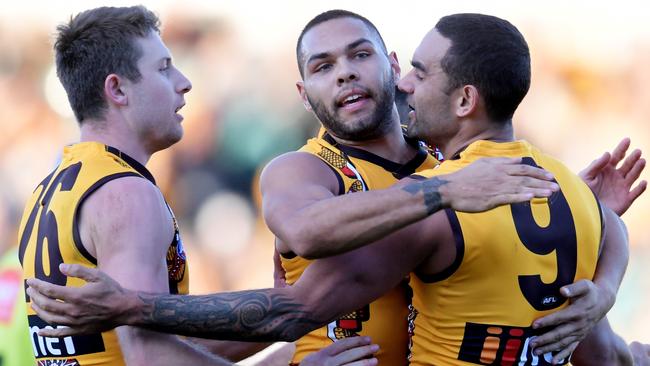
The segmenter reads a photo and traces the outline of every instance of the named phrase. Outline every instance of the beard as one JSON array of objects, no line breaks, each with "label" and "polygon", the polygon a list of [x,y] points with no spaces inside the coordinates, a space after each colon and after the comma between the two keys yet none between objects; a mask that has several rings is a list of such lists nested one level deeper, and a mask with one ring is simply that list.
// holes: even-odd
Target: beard
[{"label": "beard", "polygon": [[393,122],[392,117],[395,95],[395,84],[392,73],[381,89],[377,94],[369,92],[368,97],[373,99],[376,104],[376,109],[368,116],[344,122],[338,114],[338,108],[334,102],[329,107],[323,103],[311,99],[307,93],[307,98],[315,114],[322,124],[328,130],[335,136],[342,139],[352,141],[363,141],[375,139],[385,135],[390,129]]}]

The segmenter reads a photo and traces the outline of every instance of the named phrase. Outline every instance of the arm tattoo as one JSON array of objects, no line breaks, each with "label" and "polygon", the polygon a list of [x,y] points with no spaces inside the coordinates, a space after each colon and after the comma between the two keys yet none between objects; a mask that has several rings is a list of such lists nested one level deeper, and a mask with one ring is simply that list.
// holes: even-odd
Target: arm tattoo
[{"label": "arm tattoo", "polygon": [[406,185],[402,189],[413,195],[418,194],[421,190],[423,193],[425,206],[427,211],[427,215],[430,215],[438,211],[442,206],[441,196],[439,192],[439,187],[449,182],[437,177],[432,178]]},{"label": "arm tattoo", "polygon": [[196,296],[137,294],[144,305],[140,319],[141,324],[136,324],[157,331],[197,337],[229,340],[252,341],[293,341],[326,323],[329,319],[317,320],[305,307],[288,296],[280,294],[271,289],[266,289]]}]

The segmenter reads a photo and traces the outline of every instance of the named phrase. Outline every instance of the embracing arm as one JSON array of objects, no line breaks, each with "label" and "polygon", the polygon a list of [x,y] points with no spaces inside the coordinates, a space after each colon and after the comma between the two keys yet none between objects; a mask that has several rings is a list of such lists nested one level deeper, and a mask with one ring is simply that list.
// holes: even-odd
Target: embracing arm
[{"label": "embracing arm", "polygon": [[603,205],[603,237],[602,248],[593,281],[582,280],[562,288],[560,293],[569,298],[570,305],[565,309],[536,320],[533,324],[534,328],[554,327],[550,331],[536,338],[533,342],[533,346],[538,352],[543,353],[563,349],[553,358],[558,360],[567,356],[576,348],[578,344],[605,315],[614,304],[617,292],[626,270],[629,257],[628,239],[626,230],[622,220],[612,211]]},{"label": "embracing arm", "polygon": [[634,365],[632,354],[628,346],[622,338],[613,332],[607,318],[603,318],[598,323],[584,340],[580,344],[576,349],[571,358],[571,363],[576,366],[630,366]]},{"label": "embracing arm", "polygon": [[[127,177],[108,182],[89,197],[81,208],[80,219],[80,235],[84,244],[96,253],[98,268],[115,278],[118,282],[137,290],[169,293],[166,257],[167,249],[174,235],[171,217],[159,192],[149,181],[141,178]],[[226,365],[230,364],[190,345],[176,336],[161,334],[137,327],[124,326],[116,328],[118,339],[126,362],[131,365],[182,363],[213,365]]]},{"label": "embracing arm", "polygon": [[550,181],[551,174],[537,168],[519,164],[519,159],[503,158],[482,159],[457,172],[422,180],[407,179],[397,185],[387,189],[339,195],[336,176],[326,164],[317,157],[304,152],[293,152],[278,157],[265,168],[261,178],[264,217],[271,231],[279,238],[278,247],[282,253],[290,251],[304,258],[320,258],[345,252],[370,243],[412,223],[428,216],[444,207],[451,207],[460,211],[477,212],[489,209],[501,204],[528,200],[534,196],[547,196],[558,187]]},{"label": "embracing arm", "polygon": [[[294,285],[281,288],[245,291],[197,296],[182,296],[149,294],[125,289],[101,271],[78,266],[62,265],[61,269],[64,274],[86,279],[88,283],[80,288],[66,288],[30,278],[28,292],[38,306],[37,312],[45,321],[72,326],[72,328],[44,329],[41,334],[62,336],[109,329],[122,324],[135,325],[158,331],[207,338],[254,341],[293,340],[345,313],[365,305],[395,286],[431,252],[431,240],[419,235],[419,225],[425,225],[426,220],[401,230],[376,243],[345,254],[313,262]],[[397,243],[406,243],[407,249]]]}]

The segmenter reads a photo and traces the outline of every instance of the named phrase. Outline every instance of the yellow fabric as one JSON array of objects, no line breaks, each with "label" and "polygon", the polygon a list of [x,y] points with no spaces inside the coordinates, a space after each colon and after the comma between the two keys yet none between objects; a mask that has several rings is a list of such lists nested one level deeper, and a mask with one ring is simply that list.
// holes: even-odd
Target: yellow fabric
[{"label": "yellow fabric", "polygon": [[[377,356],[381,365],[405,365],[407,348],[407,318],[410,293],[404,283],[369,305],[305,336],[296,342],[296,350],[291,364],[297,364],[307,355],[332,344],[333,340],[356,335],[368,336],[372,337],[373,342],[381,346]],[[324,160],[339,175],[343,182],[343,193],[347,193],[373,189],[381,189],[389,187],[398,180],[393,174],[375,163],[348,155],[347,157],[336,147],[321,138],[312,138],[299,150],[313,154]],[[302,274],[311,261],[300,257],[282,258],[282,265],[286,272],[287,283],[294,283]],[[416,171],[432,168],[439,163],[432,156],[428,155],[418,167]]]},{"label": "yellow fabric", "polygon": [[[410,276],[414,294],[413,303],[417,311],[413,340],[413,356],[410,365],[549,365],[550,355],[534,360],[528,346],[529,339],[536,334],[530,327],[534,319],[558,310],[568,305],[557,292],[560,286],[582,279],[591,279],[595,271],[601,237],[601,218],[599,205],[593,194],[583,181],[560,163],[524,141],[501,143],[479,141],[472,144],[455,160],[445,161],[439,168],[419,174],[426,177],[453,172],[479,158],[488,156],[529,157],[539,166],[553,173],[561,188],[561,193],[557,193],[548,199],[535,199],[524,204],[502,206],[484,213],[470,214],[446,210],[454,233],[462,261],[443,278]],[[569,271],[563,276],[567,282],[545,288],[541,283],[520,284],[520,277],[540,275],[542,283],[551,284],[558,278],[558,267],[569,268],[575,267],[575,275]],[[527,300],[523,288],[542,290]],[[529,248],[537,248],[545,243],[549,245],[546,252],[536,249],[538,255]]]},{"label": "yellow fabric", "polygon": [[[97,261],[83,247],[76,228],[77,210],[86,197],[106,182],[126,176],[144,177],[143,172],[149,174],[144,167],[115,149],[93,142],[85,142],[65,147],[60,165],[34,191],[26,206],[19,230],[20,249],[19,254],[23,268],[23,278],[35,277],[55,284],[78,287],[84,284],[83,280],[65,277],[58,269],[59,263],[72,263],[95,267]],[[37,361],[56,360],[67,360],[66,365],[124,365],[123,358],[115,331],[98,334],[60,338],[44,338],[37,335],[38,328],[49,326],[37,316],[26,298],[31,340]],[[168,253],[168,266],[171,290],[187,293],[189,277],[186,269],[185,256],[177,229]]]}]

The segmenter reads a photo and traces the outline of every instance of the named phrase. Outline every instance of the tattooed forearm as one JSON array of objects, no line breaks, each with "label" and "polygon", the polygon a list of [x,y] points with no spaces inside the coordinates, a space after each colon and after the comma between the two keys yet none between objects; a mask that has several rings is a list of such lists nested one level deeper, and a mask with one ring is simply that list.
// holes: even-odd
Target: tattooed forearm
[{"label": "tattooed forearm", "polygon": [[328,319],[320,320],[314,319],[314,315],[306,310],[304,306],[287,296],[270,289],[197,296],[191,296],[138,294],[144,305],[141,316],[142,326],[157,331],[197,337],[228,340],[257,341],[292,341],[326,323]]},{"label": "tattooed forearm", "polygon": [[424,198],[424,203],[427,211],[427,215],[430,215],[438,211],[442,206],[441,196],[439,192],[439,187],[447,183],[448,181],[435,177],[433,178],[424,180],[409,184],[401,188],[413,195],[415,195],[422,191]]}]

